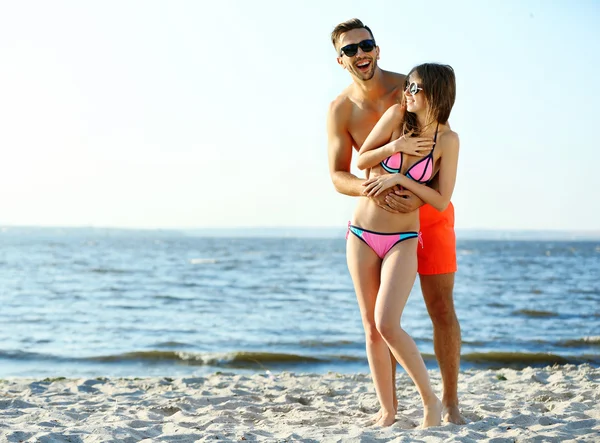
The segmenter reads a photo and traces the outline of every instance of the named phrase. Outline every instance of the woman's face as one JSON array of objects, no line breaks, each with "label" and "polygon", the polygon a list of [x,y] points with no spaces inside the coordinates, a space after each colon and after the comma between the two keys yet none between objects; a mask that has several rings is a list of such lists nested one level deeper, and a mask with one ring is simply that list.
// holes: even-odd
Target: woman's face
[{"label": "woman's face", "polygon": [[425,110],[427,107],[427,101],[424,94],[422,90],[423,86],[420,78],[416,74],[412,74],[408,80],[408,85],[404,92],[406,99],[407,111],[414,113]]}]

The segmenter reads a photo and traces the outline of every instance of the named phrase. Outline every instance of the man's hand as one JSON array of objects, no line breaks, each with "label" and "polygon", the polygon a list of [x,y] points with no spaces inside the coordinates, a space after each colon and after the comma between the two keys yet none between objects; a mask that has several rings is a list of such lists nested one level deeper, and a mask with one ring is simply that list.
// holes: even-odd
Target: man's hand
[{"label": "man's hand", "polygon": [[399,214],[400,211],[393,209],[387,202],[388,196],[394,199],[400,197],[394,196],[394,188],[389,189],[387,193],[381,194],[370,198],[381,208],[389,212]]},{"label": "man's hand", "polygon": [[[392,188],[392,192],[391,192],[385,196],[384,200],[388,209],[382,207],[390,212],[399,213],[410,213],[420,208],[425,202],[422,200],[413,193],[405,189],[401,190]],[[376,198],[382,197],[380,196]]]}]

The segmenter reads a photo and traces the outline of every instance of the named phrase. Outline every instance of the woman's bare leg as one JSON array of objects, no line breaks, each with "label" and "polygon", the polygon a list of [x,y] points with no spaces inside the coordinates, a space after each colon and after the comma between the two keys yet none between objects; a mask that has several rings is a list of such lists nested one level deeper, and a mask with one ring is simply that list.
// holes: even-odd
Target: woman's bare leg
[{"label": "woman's bare leg", "polygon": [[394,402],[394,387],[392,386],[391,357],[389,349],[376,327],[374,316],[375,306],[380,283],[381,260],[369,246],[350,233],[347,243],[347,262],[354,286],[365,332],[367,356],[378,399],[382,410],[382,414],[386,416],[395,416]]},{"label": "woman's bare leg", "polygon": [[[396,358],[414,382],[421,396],[424,409],[423,427],[436,426],[441,425],[441,403],[433,391],[424,361],[413,339],[402,329],[400,324],[401,316],[411,290],[415,282],[417,270],[416,239],[410,239],[398,244],[387,254],[382,263],[380,288],[377,296],[375,310],[375,320],[377,328]],[[379,423],[385,426],[393,423],[393,418],[384,415]]]},{"label": "woman's bare leg", "polygon": [[[392,376],[393,396],[394,414],[396,414],[398,409],[398,402],[396,390],[396,373],[397,363],[396,359],[391,350],[390,351],[390,359]],[[381,408],[377,413],[373,416],[372,421],[376,423],[381,419],[383,412]]]}]

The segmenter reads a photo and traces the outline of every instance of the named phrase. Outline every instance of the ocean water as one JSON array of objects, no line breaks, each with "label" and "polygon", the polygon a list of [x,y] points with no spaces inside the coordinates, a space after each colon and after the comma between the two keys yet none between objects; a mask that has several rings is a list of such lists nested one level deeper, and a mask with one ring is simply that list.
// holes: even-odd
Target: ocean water
[{"label": "ocean water", "polygon": [[[337,238],[202,238],[177,232],[14,228],[0,232],[0,377],[17,376],[38,377],[149,376],[176,376],[220,371],[235,372],[276,371],[319,372],[368,372],[362,326],[352,284],[346,267],[344,234]],[[459,271],[456,276],[455,303],[463,334],[462,367],[520,367],[570,363],[600,365],[600,241],[504,241],[458,240]],[[438,368],[433,353],[432,330],[417,280],[404,313],[403,326],[415,340],[429,368]]]}]

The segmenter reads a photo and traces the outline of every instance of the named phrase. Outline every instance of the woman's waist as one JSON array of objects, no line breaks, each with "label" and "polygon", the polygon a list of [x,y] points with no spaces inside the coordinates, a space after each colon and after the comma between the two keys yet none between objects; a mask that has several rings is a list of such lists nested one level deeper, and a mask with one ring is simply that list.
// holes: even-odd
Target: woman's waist
[{"label": "woman's waist", "polygon": [[353,225],[363,228],[384,233],[389,232],[419,231],[419,211],[414,211],[410,213],[392,213],[383,209],[371,198],[360,198],[351,220]]}]

